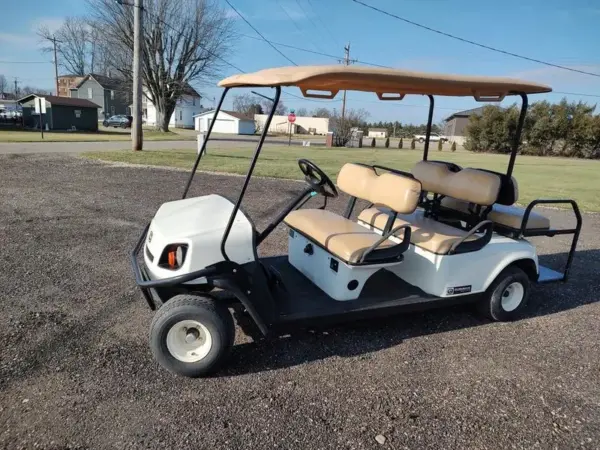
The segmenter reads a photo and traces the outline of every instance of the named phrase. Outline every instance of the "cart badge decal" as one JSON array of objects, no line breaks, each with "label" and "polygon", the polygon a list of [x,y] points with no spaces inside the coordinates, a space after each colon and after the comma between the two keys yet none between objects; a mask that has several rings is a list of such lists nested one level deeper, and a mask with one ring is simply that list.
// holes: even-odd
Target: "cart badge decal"
[{"label": "cart badge decal", "polygon": [[447,294],[450,295],[455,295],[459,294],[470,293],[472,289],[472,285],[465,285],[467,286],[463,286],[451,287],[447,289]]},{"label": "cart badge decal", "polygon": [[148,237],[148,241],[146,242],[151,243],[153,236],[153,231],[150,231]]}]

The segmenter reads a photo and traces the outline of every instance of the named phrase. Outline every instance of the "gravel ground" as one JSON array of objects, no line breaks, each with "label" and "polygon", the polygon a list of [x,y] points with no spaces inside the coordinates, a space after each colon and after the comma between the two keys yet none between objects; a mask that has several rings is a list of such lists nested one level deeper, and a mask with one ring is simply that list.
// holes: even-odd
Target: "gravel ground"
[{"label": "gravel ground", "polygon": [[[526,319],[502,325],[481,320],[468,306],[394,317],[255,342],[239,330],[229,367],[213,378],[197,380],[175,377],[154,363],[147,344],[147,331],[152,315],[134,285],[127,256],[143,226],[163,201],[178,197],[187,175],[177,171],[112,166],[61,155],[8,155],[0,158],[0,245],[2,249],[0,288],[3,309],[0,325],[0,448],[22,448],[359,449],[382,448],[600,448],[600,306],[599,299],[600,216],[587,214],[570,284],[536,287]],[[245,205],[261,227],[302,184],[281,180],[253,179]],[[196,194],[215,192],[232,195],[243,181],[240,177],[200,174],[194,188]],[[544,262],[555,265],[566,253],[565,239],[540,239]],[[263,244],[262,255],[285,252],[285,231],[280,228]],[[561,211],[547,211],[556,224],[565,224],[567,215]],[[342,209],[342,198],[332,206]]]}]

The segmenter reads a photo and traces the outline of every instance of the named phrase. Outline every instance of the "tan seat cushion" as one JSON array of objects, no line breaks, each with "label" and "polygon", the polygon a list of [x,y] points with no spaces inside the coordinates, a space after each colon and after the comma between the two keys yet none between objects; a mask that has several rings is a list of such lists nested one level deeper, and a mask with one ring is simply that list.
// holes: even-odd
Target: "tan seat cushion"
[{"label": "tan seat cushion", "polygon": [[395,173],[387,172],[378,175],[372,167],[347,162],[341,169],[338,175],[337,182],[338,188],[351,196],[366,200],[374,204],[384,205],[400,213],[411,213],[416,209],[421,193],[421,183],[413,178]]},{"label": "tan seat cushion", "polygon": [[[437,254],[447,254],[454,243],[458,242],[462,238],[467,235],[467,232],[423,216],[423,210],[418,210],[413,213],[408,215],[398,215],[394,223],[393,227],[404,224],[410,224],[412,232],[411,235],[411,243],[421,248]],[[389,210],[381,207],[373,207],[362,211],[358,216],[358,220],[380,230],[384,229],[388,219]],[[475,240],[479,236],[470,236],[467,241]]]},{"label": "tan seat cushion", "polygon": [[[357,263],[362,256],[363,252],[377,242],[382,236],[350,220],[329,211],[316,209],[303,209],[290,212],[284,220],[288,226],[306,236],[339,258],[350,263]],[[393,246],[395,242],[388,240],[381,244],[378,248],[383,248]]]},{"label": "tan seat cushion", "polygon": [[497,201],[501,185],[501,179],[499,175],[479,169],[467,168],[461,170],[457,172],[452,172],[447,165],[439,162],[421,161],[414,166],[412,172],[416,179],[420,181],[424,190],[430,192],[455,198],[480,205],[492,205]]},{"label": "tan seat cushion", "polygon": [[[516,229],[520,229],[524,214],[526,209],[516,206],[509,206],[494,204],[492,210],[488,215],[488,219],[497,224]],[[532,210],[527,223],[527,229],[550,229],[550,220],[546,217]],[[453,198],[447,197],[441,201],[442,206],[452,209],[468,213],[469,211],[469,204],[465,202]]]}]

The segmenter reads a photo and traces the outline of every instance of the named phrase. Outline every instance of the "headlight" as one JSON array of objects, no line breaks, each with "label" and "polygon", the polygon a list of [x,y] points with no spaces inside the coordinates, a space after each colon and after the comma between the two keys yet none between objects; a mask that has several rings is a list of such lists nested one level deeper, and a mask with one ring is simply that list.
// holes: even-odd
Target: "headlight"
[{"label": "headlight", "polygon": [[169,244],[164,250],[159,261],[159,267],[168,268],[166,269],[175,270],[181,268],[185,260],[186,255],[188,246],[185,244]]}]

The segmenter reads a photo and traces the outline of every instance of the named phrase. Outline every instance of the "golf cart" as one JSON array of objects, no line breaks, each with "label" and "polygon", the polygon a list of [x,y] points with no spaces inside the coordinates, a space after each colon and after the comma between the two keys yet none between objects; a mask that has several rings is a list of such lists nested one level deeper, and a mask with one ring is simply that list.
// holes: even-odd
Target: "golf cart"
[{"label": "golf cart", "polygon": [[[337,322],[450,303],[475,302],[490,319],[500,321],[515,319],[526,305],[531,283],[566,282],[581,227],[581,216],[574,200],[535,200],[524,209],[513,205],[518,199],[517,183],[512,175],[530,94],[549,92],[550,87],[514,79],[442,75],[350,66],[284,67],[229,77],[218,84],[225,88],[214,115],[218,113],[230,88],[273,87],[276,106],[283,86],[297,86],[306,98],[334,98],[341,89],[374,92],[382,101],[400,101],[408,94],[427,95],[430,103],[423,157],[410,172],[374,165],[346,163],[339,172],[336,185],[316,164],[301,158],[298,166],[305,178],[306,188],[284,208],[264,230],[259,232],[241,205],[276,108],[271,108],[239,195],[234,202],[215,194],[186,198],[215,123],[211,121],[204,144],[196,159],[181,199],[163,204],[143,232],[130,256],[136,281],[150,307],[157,310],[150,329],[150,346],[157,361],[171,372],[192,377],[202,376],[217,370],[233,344],[235,329],[229,307],[243,308],[264,335],[289,329],[291,324],[311,325]],[[472,96],[479,101],[499,101],[509,94],[522,97],[522,107],[506,173],[457,166],[449,162],[429,160],[428,155],[435,96]],[[526,238],[532,236],[553,236],[564,234],[574,235],[565,268],[561,273],[539,265],[536,249]],[[576,217],[575,229],[553,229],[545,216],[532,210],[538,204],[569,203]],[[258,257],[257,248],[282,221],[288,227],[288,256]],[[305,208],[311,197],[337,198],[339,189],[350,197],[343,216],[324,208]],[[366,202],[368,207],[356,212],[357,206]]]}]

